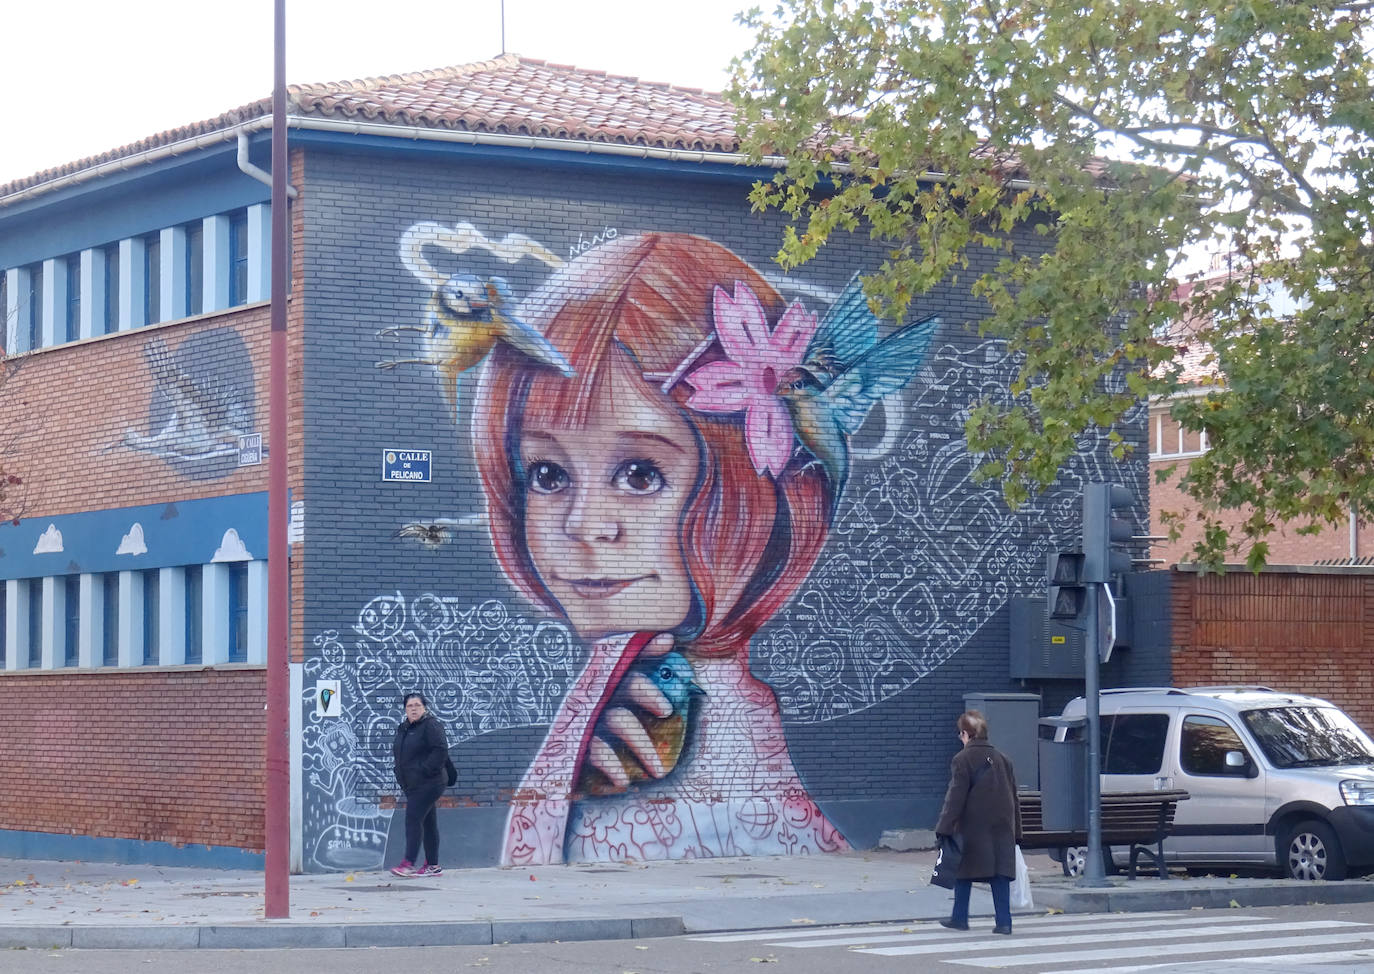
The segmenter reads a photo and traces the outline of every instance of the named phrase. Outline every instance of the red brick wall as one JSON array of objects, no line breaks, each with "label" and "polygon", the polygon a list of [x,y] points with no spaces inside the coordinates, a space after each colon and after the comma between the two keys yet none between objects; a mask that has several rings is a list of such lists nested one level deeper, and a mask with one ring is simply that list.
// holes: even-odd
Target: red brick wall
[{"label": "red brick wall", "polygon": [[[1178,541],[1152,546],[1151,556],[1164,559],[1165,565],[1193,562],[1192,546],[1202,537],[1202,523],[1191,514],[1196,508],[1196,503],[1176,487],[1178,477],[1186,468],[1188,460],[1181,460],[1173,476],[1162,483],[1156,481],[1155,472],[1170,466],[1167,462],[1151,461],[1150,469],[1151,534],[1161,536],[1168,534],[1160,514],[1165,511],[1185,514],[1183,533]],[[1323,561],[1343,560],[1350,558],[1350,540],[1348,523],[1338,527],[1325,529],[1314,535],[1297,534],[1297,525],[1282,527],[1267,539],[1270,547],[1267,562],[1272,565],[1308,565]],[[1374,525],[1361,524],[1356,543],[1356,557],[1366,559],[1374,555]],[[1239,526],[1244,519],[1245,511],[1229,513],[1222,520],[1230,529]]]},{"label": "red brick wall", "polygon": [[151,326],[44,350],[21,358],[17,374],[0,398],[0,429],[19,432],[13,459],[5,462],[25,480],[26,516],[35,517],[267,490],[267,464],[242,467],[220,479],[196,480],[184,477],[163,459],[116,445],[130,427],[146,432],[150,378],[142,349],[155,334],[174,350],[191,334],[211,328],[232,327],[247,344],[254,369],[259,430],[267,429],[268,307],[256,304],[243,310],[201,316],[166,325]]},{"label": "red brick wall", "polygon": [[[1192,549],[1203,533],[1196,502],[1177,487],[1178,480],[1187,469],[1190,458],[1153,460],[1149,464],[1151,535],[1164,536],[1168,533],[1161,516],[1165,511],[1183,515],[1182,536],[1178,541],[1152,546],[1151,556],[1163,559],[1165,565],[1193,562]],[[1352,558],[1349,524],[1344,522],[1338,526],[1325,528],[1316,534],[1298,534],[1299,524],[1282,526],[1267,539],[1269,546],[1267,562],[1272,565],[1308,565],[1323,561],[1337,561]],[[1168,415],[1152,411],[1149,430],[1151,454],[1198,451],[1202,446],[1199,434],[1185,431],[1180,441],[1178,424]],[[1353,557],[1365,560],[1374,556],[1374,524],[1359,524]],[[1220,520],[1229,528],[1234,529],[1241,525],[1248,513],[1247,509],[1229,513]],[[1157,473],[1175,466],[1175,471],[1162,482],[1157,480]],[[1233,560],[1242,561],[1246,552],[1242,551]]]},{"label": "red brick wall", "polygon": [[1302,572],[1266,571],[1257,575],[1236,569],[1223,575],[1175,572],[1173,588],[1173,679],[1176,686],[1255,684],[1318,696],[1331,700],[1351,715],[1367,731],[1374,732],[1374,668],[1370,664],[1370,651],[1374,646],[1374,572]]},{"label": "red brick wall", "polygon": [[232,847],[258,852],[263,849],[263,756],[265,672],[260,666],[214,669],[134,669],[74,672],[22,671],[0,674],[0,767],[5,768],[5,787],[0,790],[0,829]]}]

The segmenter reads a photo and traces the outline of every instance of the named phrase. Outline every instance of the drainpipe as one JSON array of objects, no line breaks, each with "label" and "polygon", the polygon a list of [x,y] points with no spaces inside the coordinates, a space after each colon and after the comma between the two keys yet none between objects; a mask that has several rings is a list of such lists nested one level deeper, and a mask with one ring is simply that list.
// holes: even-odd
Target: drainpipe
[{"label": "drainpipe", "polygon": [[[251,177],[270,186],[273,184],[271,174],[252,163],[249,157],[249,141],[247,132],[241,129],[237,132],[237,165],[240,170]],[[287,196],[294,199],[298,195],[296,190],[293,186],[287,185],[286,190]]]}]

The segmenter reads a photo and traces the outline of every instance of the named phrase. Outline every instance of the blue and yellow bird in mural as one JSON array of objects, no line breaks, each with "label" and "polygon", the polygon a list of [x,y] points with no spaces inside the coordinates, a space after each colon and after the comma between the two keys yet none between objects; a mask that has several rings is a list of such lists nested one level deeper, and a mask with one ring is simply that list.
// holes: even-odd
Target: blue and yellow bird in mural
[{"label": "blue and yellow bird in mural", "polygon": [[785,374],[776,391],[786,404],[800,442],[823,468],[832,486],[832,518],[848,477],[850,465],[849,437],[858,432],[876,401],[905,387],[920,367],[940,319],[931,316],[901,328],[879,341],[877,319],[871,312],[856,273],[821,322],[800,363]]},{"label": "blue and yellow bird in mural", "polygon": [[514,297],[506,281],[495,276],[484,279],[468,274],[454,274],[437,288],[425,308],[425,324],[393,326],[379,330],[379,336],[391,336],[404,332],[419,331],[423,336],[424,352],[421,357],[377,362],[377,368],[390,370],[404,364],[428,364],[436,368],[442,379],[444,397],[457,420],[458,376],[476,366],[500,341],[569,377],[576,374],[567,359],[534,327],[516,317],[513,311]]},{"label": "blue and yellow bird in mural", "polygon": [[[630,672],[642,674],[663,696],[672,709],[667,716],[659,717],[621,699],[613,698],[611,707],[628,707],[644,730],[665,773],[672,770],[678,762],[687,738],[692,701],[706,692],[695,682],[695,670],[682,652],[674,651],[659,657],[648,657],[636,661]],[[653,778],[627,744],[607,726],[603,717],[593,734],[603,742],[607,742],[629,783]],[[598,795],[623,793],[630,785],[617,785],[601,770],[587,762],[579,774],[575,793]]]}]

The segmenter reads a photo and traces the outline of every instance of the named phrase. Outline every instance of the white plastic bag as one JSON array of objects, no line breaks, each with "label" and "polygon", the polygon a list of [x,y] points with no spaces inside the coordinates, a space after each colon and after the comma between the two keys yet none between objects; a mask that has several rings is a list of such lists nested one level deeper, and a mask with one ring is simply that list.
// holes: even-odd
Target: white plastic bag
[{"label": "white plastic bag", "polygon": [[1010,904],[1013,909],[1022,910],[1029,910],[1034,908],[1028,871],[1021,849],[1017,845],[1016,850],[1016,873],[1010,889]]}]

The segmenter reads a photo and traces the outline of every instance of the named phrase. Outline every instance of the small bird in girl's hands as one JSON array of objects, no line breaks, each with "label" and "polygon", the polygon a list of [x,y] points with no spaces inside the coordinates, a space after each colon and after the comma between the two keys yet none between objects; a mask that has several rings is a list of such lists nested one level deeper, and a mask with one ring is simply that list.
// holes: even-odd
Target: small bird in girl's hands
[{"label": "small bird in girl's hands", "polygon": [[706,693],[696,681],[694,669],[684,654],[672,648],[672,635],[664,634],[652,641],[624,678],[598,722],[575,791],[582,794],[603,795],[625,792],[633,782],[660,778],[672,771],[679,760],[689,732],[693,700]]}]

